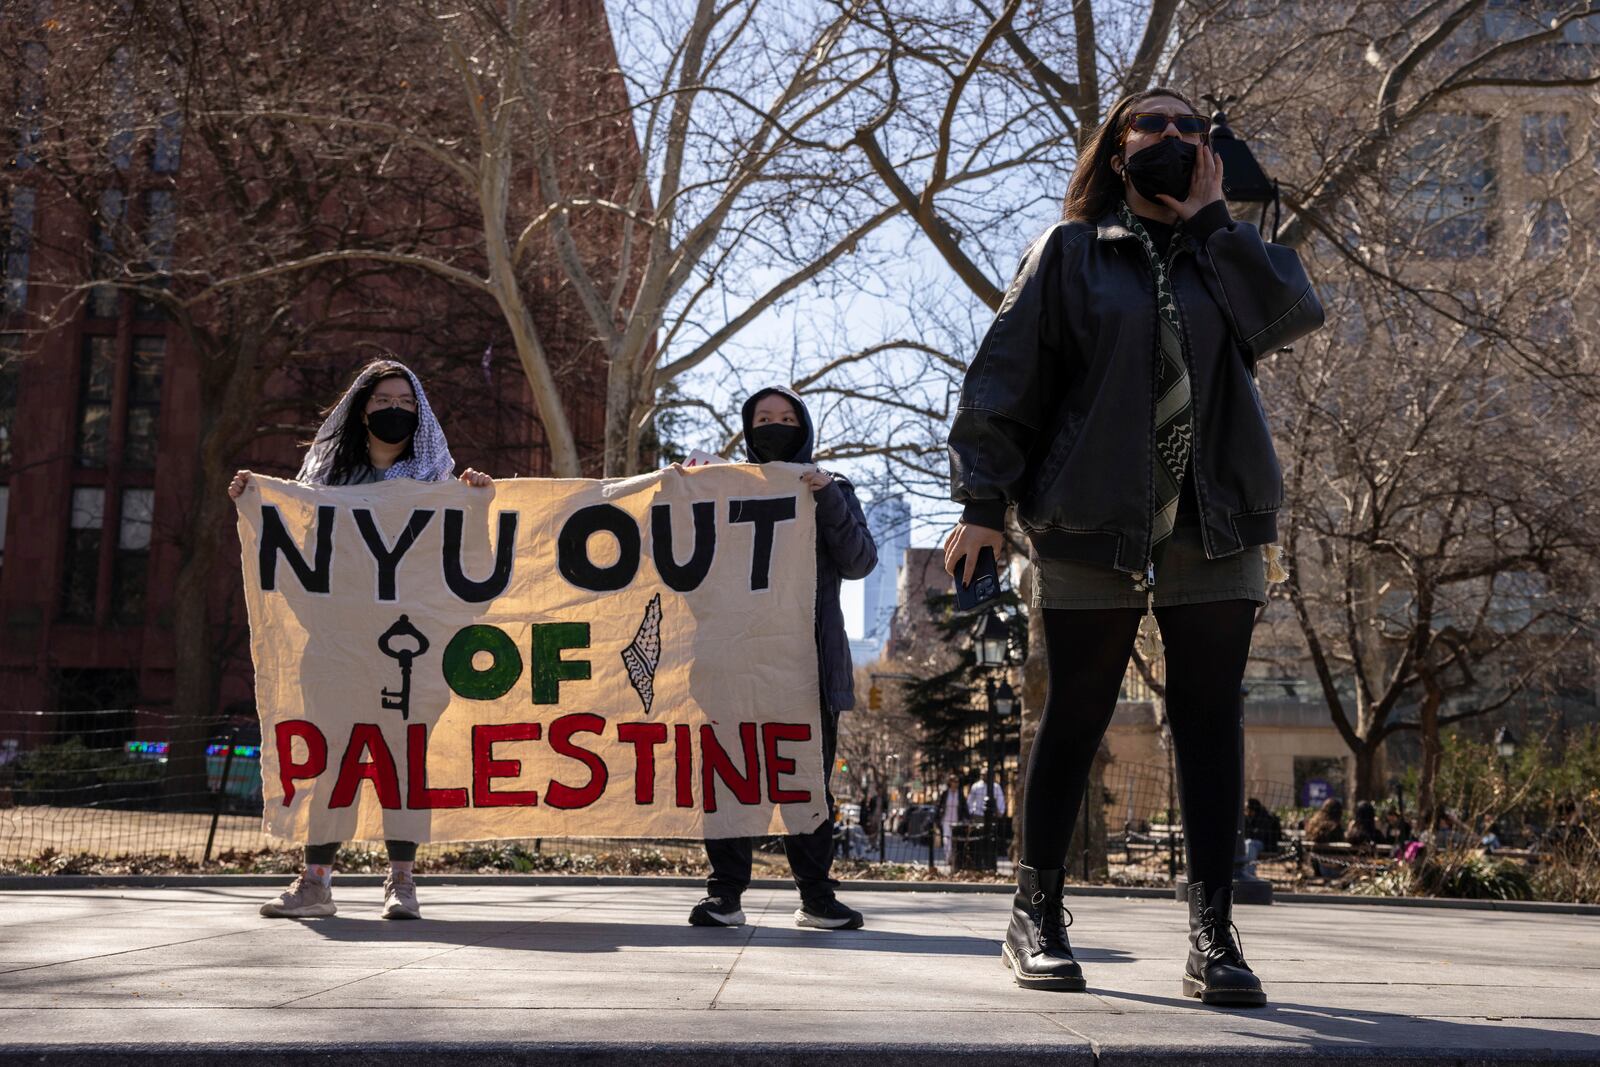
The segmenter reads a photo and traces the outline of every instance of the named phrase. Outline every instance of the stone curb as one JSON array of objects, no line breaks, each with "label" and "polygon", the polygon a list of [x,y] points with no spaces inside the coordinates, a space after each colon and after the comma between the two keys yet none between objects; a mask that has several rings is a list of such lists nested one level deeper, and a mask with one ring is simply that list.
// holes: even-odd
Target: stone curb
[{"label": "stone curb", "polygon": [[262,1046],[237,1043],[154,1043],[137,1046],[102,1044],[0,1046],[0,1067],[143,1067],[147,1064],[212,1064],[225,1061],[232,1067],[253,1067],[290,1062],[325,1062],[347,1067],[505,1067],[536,1064],[542,1067],[651,1064],[666,1067],[701,1067],[708,1062],[729,1067],[797,1067],[824,1061],[834,1067],[918,1067],[957,1064],[1009,1065],[1114,1064],[1156,1067],[1294,1063],[1297,1067],[1369,1067],[1374,1064],[1408,1067],[1526,1067],[1551,1063],[1596,1064],[1600,1061],[1592,1051],[1549,1049],[1419,1049],[1413,1046],[1301,1047],[1289,1052],[1275,1045],[1224,1049],[1159,1046],[1040,1047],[1003,1043],[948,1044],[932,1041],[916,1046],[846,1042],[838,1044],[687,1043],[557,1042],[545,1043],[437,1042],[406,1044],[316,1042]]},{"label": "stone curb", "polygon": [[[49,891],[90,888],[177,888],[281,885],[286,874],[172,874],[168,875],[66,875],[0,876],[0,891]],[[1539,914],[1600,916],[1600,905],[1573,903],[1418,897],[1390,897],[1282,892],[1274,892],[1275,903],[1476,910]],[[703,888],[703,878],[675,876],[563,875],[544,874],[429,874],[415,877],[419,886],[524,886],[609,887],[643,886]],[[1008,895],[1015,891],[1011,885],[995,883],[874,880],[861,879],[841,882],[842,892],[907,892]],[[1068,886],[1068,897],[1174,900],[1171,887]],[[337,883],[352,886],[381,886],[385,876],[377,874],[339,874]],[[793,887],[788,879],[753,879],[751,888],[783,890]]]}]

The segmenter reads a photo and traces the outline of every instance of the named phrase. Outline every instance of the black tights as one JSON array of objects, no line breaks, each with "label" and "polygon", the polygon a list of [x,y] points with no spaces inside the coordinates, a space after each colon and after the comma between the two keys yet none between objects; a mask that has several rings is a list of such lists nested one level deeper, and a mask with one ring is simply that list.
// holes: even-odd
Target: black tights
[{"label": "black tights", "polygon": [[[1210,885],[1230,884],[1243,800],[1243,739],[1241,686],[1257,605],[1246,599],[1157,608],[1156,615],[1165,647],[1168,713],[1178,769],[1189,878]],[[1053,870],[1063,867],[1094,757],[1114,711],[1142,612],[1136,609],[1043,609],[1049,675],[1049,692],[1029,761],[1023,801],[1023,862],[1034,869]]]}]

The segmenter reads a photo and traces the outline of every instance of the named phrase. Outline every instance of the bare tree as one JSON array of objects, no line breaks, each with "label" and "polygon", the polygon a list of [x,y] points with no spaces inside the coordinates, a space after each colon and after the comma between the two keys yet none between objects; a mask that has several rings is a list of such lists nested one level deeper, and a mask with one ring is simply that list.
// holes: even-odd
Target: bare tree
[{"label": "bare tree", "polygon": [[1377,757],[1383,742],[1398,731],[1419,730],[1423,743],[1423,805],[1438,767],[1440,728],[1506,707],[1536,689],[1552,667],[1593,640],[1585,609],[1598,548],[1591,502],[1600,473],[1591,459],[1596,442],[1576,396],[1505,372],[1493,349],[1461,329],[1405,319],[1403,308],[1389,307],[1378,331],[1360,340],[1313,343],[1302,360],[1275,369],[1272,384],[1289,409],[1283,419],[1291,505],[1286,521],[1288,552],[1298,563],[1287,594],[1313,673],[1336,727],[1356,757],[1355,795],[1369,800],[1381,790]]},{"label": "bare tree", "polygon": [[1548,0],[1510,8],[1469,0],[1406,4],[1267,2],[1199,4],[1180,17],[1173,61],[1195,82],[1239,95],[1233,117],[1281,184],[1288,217],[1278,239],[1299,248],[1326,299],[1330,328],[1260,368],[1261,393],[1278,428],[1289,503],[1281,520],[1293,574],[1266,621],[1269,631],[1292,630],[1332,721],[1354,754],[1356,797],[1378,795],[1384,740],[1406,730],[1422,737],[1423,805],[1430,806],[1442,728],[1525,700],[1555,662],[1594,641],[1580,608],[1593,580],[1594,539],[1587,501],[1596,477],[1592,428],[1577,412],[1597,394],[1594,307],[1581,299],[1594,268],[1592,176],[1576,131],[1595,103],[1570,91],[1596,84],[1600,15],[1591,4]]},{"label": "bare tree", "polygon": [[[435,162],[475,204],[479,229],[466,241],[407,250],[343,249],[278,263],[260,272],[288,273],[340,258],[369,258],[431,270],[492,300],[502,313],[531,386],[556,473],[571,476],[583,469],[569,410],[579,397],[559,381],[528,298],[528,276],[540,261],[558,263],[561,289],[581,307],[604,362],[607,411],[602,473],[619,476],[639,469],[659,393],[708,362],[759,319],[801,290],[859,270],[867,240],[905,209],[872,181],[852,139],[865,106],[897,111],[883,53],[862,42],[861,3],[821,3],[800,13],[770,11],[753,2],[699,3],[680,13],[623,5],[618,22],[630,32],[632,103],[610,88],[615,61],[595,4],[554,13],[526,0],[419,0],[385,9],[418,44],[395,59],[410,94],[457,100],[455,111],[417,116],[376,95],[366,100],[359,117],[312,106],[262,110],[258,119],[321,126],[342,125]],[[642,167],[629,173],[573,175],[570,159],[598,130],[623,139],[637,134]],[[852,354],[831,351],[794,376],[820,390],[832,375],[907,346],[877,344]],[[1019,160],[943,164],[930,185],[936,192],[989,180]],[[599,227],[613,240],[600,254],[587,253],[577,233]],[[845,456],[872,447],[860,441]]]},{"label": "bare tree", "polygon": [[[1578,639],[1571,605],[1589,548],[1582,508],[1569,506],[1591,484],[1593,448],[1573,443],[1569,402],[1594,396],[1593,309],[1572,302],[1589,288],[1593,251],[1573,238],[1553,256],[1547,249],[1580,232],[1577,191],[1590,149],[1572,153],[1565,173],[1553,173],[1518,234],[1505,226],[1492,195],[1495,167],[1470,158],[1504,106],[1484,94],[1593,87],[1600,13],[1581,0],[1544,0],[1509,10],[1473,0],[1320,4],[1294,0],[1215,0],[1178,4],[1083,0],[1067,10],[973,3],[964,26],[987,21],[985,35],[1010,53],[992,56],[995,74],[1043,105],[1028,115],[1053,124],[1064,144],[1078,145],[1115,97],[1159,83],[1235,96],[1234,122],[1281,183],[1288,219],[1276,238],[1301,250],[1320,285],[1359,285],[1370,314],[1352,334],[1352,318],[1292,356],[1264,361],[1261,390],[1284,438],[1291,505],[1283,517],[1292,555],[1303,559],[1287,593],[1306,654],[1323,660],[1318,679],[1333,720],[1357,755],[1360,795],[1371,795],[1377,747],[1395,730],[1419,730],[1437,753],[1437,727],[1502,705],[1526,688],[1561,642]],[[967,203],[919,187],[962,137],[980,141],[1003,129],[991,110],[966,123],[928,123],[921,166],[874,169],[912,210],[925,239],[978,302],[994,307],[1006,277],[950,235],[971,233]],[[947,101],[960,100],[967,70],[909,46],[891,52],[896,71],[917,66],[947,77]],[[1323,571],[1333,529],[1348,539],[1368,538],[1371,561]],[[916,29],[880,6],[869,17],[885,41],[905,41]],[[1547,582],[1530,610],[1505,607],[1528,599],[1508,587]],[[1394,335],[1406,334],[1422,345],[1397,361]],[[1495,394],[1515,410],[1515,418],[1484,414]],[[1330,389],[1342,392],[1340,414],[1329,421]],[[1070,165],[1057,173],[1052,188],[1064,192]],[[1311,532],[1312,513],[1338,516]],[[1363,476],[1384,492],[1356,493]],[[1028,237],[1001,231],[1020,250]],[[1500,286],[1484,285],[1489,262]],[[1368,654],[1394,648],[1380,664]],[[1329,317],[1354,314],[1344,302]]]}]

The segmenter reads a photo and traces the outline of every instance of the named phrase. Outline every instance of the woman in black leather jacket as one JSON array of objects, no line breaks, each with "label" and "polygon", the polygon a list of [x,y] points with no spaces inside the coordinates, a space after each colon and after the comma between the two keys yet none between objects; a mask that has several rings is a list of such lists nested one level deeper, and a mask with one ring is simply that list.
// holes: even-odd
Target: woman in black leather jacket
[{"label": "woman in black leather jacket", "polygon": [[1180,774],[1189,874],[1190,948],[1182,989],[1208,1003],[1263,1005],[1266,997],[1230,932],[1235,840],[1243,806],[1241,683],[1256,611],[1275,566],[1276,518],[1283,482],[1254,378],[1255,360],[1319,328],[1323,311],[1294,251],[1264,242],[1254,226],[1232,220],[1223,197],[1221,164],[1208,145],[1208,122],[1177,91],[1157,89],[1123,98],[1085,145],[1059,222],[1030,247],[969,370],[949,441],[955,498],[965,511],[944,545],[946,568],[959,578],[984,547],[1000,548],[1007,506],[1014,506],[1036,561],[1033,606],[1043,614],[1050,682],[1024,790],[1022,863],[1004,953],[1019,985],[1081,991],[1085,984],[1064,930],[1072,919],[1062,904],[1065,853],[1094,754],[1114,710],[1141,618],[1154,645],[1156,624],[1165,643],[1167,706]]}]

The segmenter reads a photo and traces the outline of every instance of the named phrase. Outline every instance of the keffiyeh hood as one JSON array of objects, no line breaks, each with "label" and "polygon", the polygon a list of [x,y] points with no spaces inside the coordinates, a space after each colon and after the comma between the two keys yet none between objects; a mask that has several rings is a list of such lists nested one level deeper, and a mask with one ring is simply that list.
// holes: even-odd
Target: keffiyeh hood
[{"label": "keffiyeh hood", "polygon": [[390,361],[388,365],[369,367],[350,385],[319,429],[296,477],[300,483],[325,486],[332,473],[339,438],[348,418],[355,395],[372,380],[397,368],[407,376],[417,400],[418,425],[412,439],[411,455],[398,461],[382,474],[384,481],[402,477],[427,482],[445,481],[452,477],[455,465],[442,429],[415,374],[403,365]]}]

